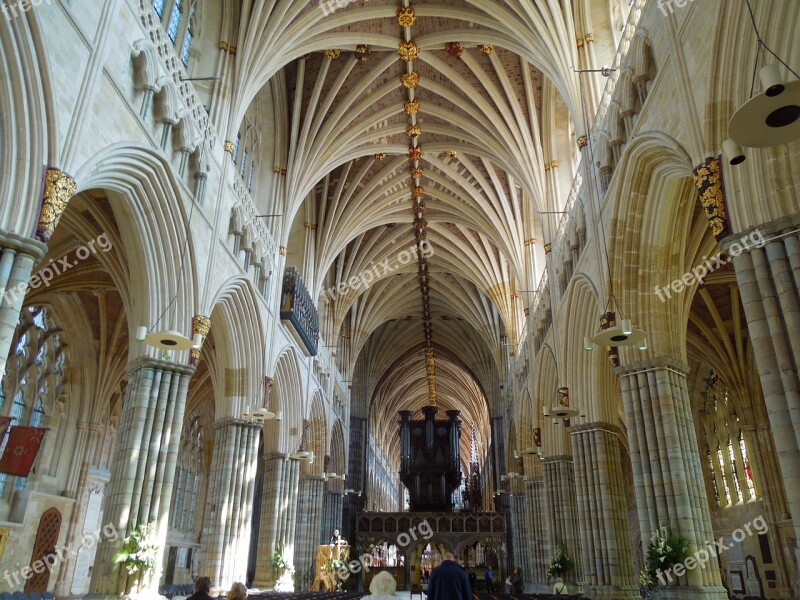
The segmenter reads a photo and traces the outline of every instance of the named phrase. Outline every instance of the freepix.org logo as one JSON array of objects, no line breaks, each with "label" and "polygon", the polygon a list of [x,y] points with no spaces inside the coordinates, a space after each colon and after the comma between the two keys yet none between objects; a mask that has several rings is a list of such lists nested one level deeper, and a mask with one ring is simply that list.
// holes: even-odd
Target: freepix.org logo
[{"label": "freepix.org logo", "polygon": [[29,11],[43,4],[51,5],[53,0],[0,0],[0,12],[2,12],[6,19],[10,21],[24,13]]},{"label": "freepix.org logo", "polygon": [[760,230],[755,230],[748,235],[742,236],[739,241],[732,243],[729,248],[729,257],[719,253],[711,258],[703,256],[703,262],[663,287],[656,285],[654,291],[662,303],[671,298],[672,292],[678,294],[695,283],[702,283],[706,275],[726,265],[742,252],[751,248],[761,248],[767,243]]}]

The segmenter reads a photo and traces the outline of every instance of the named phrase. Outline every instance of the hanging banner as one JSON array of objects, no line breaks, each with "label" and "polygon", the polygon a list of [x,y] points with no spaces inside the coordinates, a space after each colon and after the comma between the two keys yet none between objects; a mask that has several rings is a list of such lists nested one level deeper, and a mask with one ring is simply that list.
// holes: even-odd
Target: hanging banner
[{"label": "hanging banner", "polygon": [[0,460],[0,473],[16,476],[27,477],[32,467],[47,429],[41,428],[21,426],[15,426],[10,429],[8,441],[4,452]]}]

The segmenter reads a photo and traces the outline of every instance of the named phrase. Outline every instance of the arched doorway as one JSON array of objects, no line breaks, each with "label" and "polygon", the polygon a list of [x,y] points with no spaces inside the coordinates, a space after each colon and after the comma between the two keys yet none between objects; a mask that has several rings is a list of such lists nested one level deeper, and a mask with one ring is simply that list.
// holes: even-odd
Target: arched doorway
[{"label": "arched doorway", "polygon": [[[62,522],[61,513],[55,508],[51,508],[42,515],[39,525],[30,563],[32,570],[34,564],[44,562],[44,557],[54,556]],[[50,575],[50,569],[45,569],[40,572],[34,570],[31,578],[27,580],[24,589],[25,594],[37,593],[41,594],[47,591]]]}]

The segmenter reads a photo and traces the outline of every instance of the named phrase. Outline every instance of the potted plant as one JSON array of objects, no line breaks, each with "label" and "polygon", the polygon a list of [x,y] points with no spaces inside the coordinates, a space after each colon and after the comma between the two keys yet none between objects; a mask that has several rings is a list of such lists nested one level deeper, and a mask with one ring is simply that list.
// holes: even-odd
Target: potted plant
[{"label": "potted plant", "polygon": [[128,575],[126,587],[126,594],[130,594],[135,582],[137,591],[141,590],[157,567],[159,547],[150,541],[153,530],[152,524],[141,524],[123,539],[121,550],[115,554],[114,559],[115,564],[120,564],[124,566]]}]

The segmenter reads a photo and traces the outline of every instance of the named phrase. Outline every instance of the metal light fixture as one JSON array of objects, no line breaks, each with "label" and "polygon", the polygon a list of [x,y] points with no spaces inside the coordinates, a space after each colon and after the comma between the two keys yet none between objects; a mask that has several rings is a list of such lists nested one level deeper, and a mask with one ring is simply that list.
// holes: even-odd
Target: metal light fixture
[{"label": "metal light fixture", "polygon": [[795,78],[800,79],[800,75],[767,46],[760,34],[751,5],[749,0],[745,0],[751,21],[757,40],[757,50],[752,80],[754,84],[762,50],[771,55],[778,63],[763,64],[758,74],[763,92],[753,97],[754,86],[751,86],[750,99],[735,112],[729,123],[729,139],[723,143],[723,150],[731,165],[741,164],[746,158],[740,146],[761,148],[782,145],[800,138],[800,81],[785,81],[781,75],[779,65],[784,66]]}]

